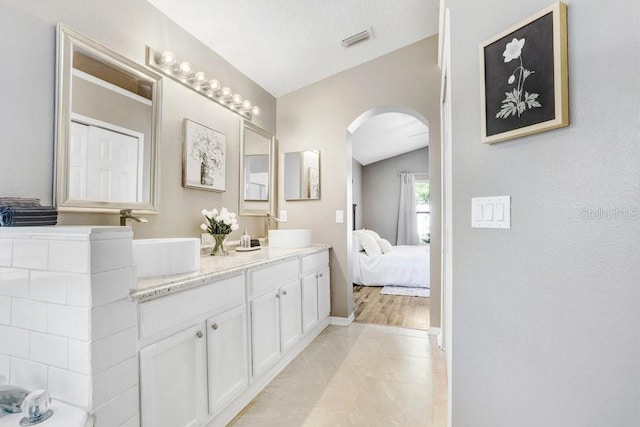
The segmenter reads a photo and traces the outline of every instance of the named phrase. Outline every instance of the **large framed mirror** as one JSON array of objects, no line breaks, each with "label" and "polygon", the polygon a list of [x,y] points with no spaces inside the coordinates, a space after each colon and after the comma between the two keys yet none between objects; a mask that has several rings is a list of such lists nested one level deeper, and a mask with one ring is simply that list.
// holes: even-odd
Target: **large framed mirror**
[{"label": "large framed mirror", "polygon": [[247,120],[243,120],[241,131],[240,170],[240,215],[263,216],[269,214],[274,215],[275,197],[274,193],[275,173],[275,141],[274,136]]},{"label": "large framed mirror", "polygon": [[56,139],[54,185],[54,201],[59,211],[101,212],[118,212],[122,209],[132,209],[139,213],[155,213],[158,209],[158,148],[162,91],[161,76],[114,52],[63,24],[58,24],[57,33]]},{"label": "large framed mirror", "polygon": [[316,200],[320,199],[320,152],[317,150],[307,150],[305,151],[284,153],[284,184],[285,200],[289,201],[302,200]]}]

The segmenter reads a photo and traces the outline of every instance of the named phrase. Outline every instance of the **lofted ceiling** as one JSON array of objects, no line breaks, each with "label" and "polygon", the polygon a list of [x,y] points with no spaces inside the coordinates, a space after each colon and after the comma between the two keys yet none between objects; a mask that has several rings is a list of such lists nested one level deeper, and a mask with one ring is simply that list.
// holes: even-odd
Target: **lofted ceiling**
[{"label": "lofted ceiling", "polygon": [[429,135],[427,126],[416,118],[404,113],[389,112],[374,116],[359,126],[352,136],[353,152],[353,158],[364,166],[392,157],[428,146]]},{"label": "lofted ceiling", "polygon": [[[186,30],[200,40],[273,95],[278,97],[438,33],[438,0],[274,0],[270,1],[258,0],[147,0]],[[342,39],[370,28],[373,34],[371,39],[348,48],[341,46]]]}]

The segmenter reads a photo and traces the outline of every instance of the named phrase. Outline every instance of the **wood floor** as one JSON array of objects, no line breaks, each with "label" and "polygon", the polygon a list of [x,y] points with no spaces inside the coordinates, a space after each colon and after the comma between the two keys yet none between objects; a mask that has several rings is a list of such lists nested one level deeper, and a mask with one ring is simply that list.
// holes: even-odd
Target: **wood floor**
[{"label": "wood floor", "polygon": [[362,286],[354,285],[353,292],[355,303],[355,321],[362,323],[370,323],[401,327],[422,330],[428,330],[430,325],[429,316],[429,308],[430,298],[388,295],[379,295],[382,287]]}]

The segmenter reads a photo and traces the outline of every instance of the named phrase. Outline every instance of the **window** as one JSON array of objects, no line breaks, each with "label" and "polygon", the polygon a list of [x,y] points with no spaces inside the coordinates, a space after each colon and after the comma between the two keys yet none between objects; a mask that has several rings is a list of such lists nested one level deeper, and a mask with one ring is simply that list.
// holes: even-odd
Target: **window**
[{"label": "window", "polygon": [[430,188],[428,179],[424,179],[416,178],[415,185],[416,210],[419,240],[419,245],[424,245],[430,243]]}]

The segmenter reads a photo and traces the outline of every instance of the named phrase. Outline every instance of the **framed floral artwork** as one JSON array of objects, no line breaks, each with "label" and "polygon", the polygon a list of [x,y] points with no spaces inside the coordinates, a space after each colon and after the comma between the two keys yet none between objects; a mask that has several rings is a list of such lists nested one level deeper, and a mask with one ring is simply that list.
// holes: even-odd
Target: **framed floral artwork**
[{"label": "framed floral artwork", "polygon": [[520,23],[485,42],[480,45],[481,97],[481,127],[483,143],[493,143],[507,140],[569,125],[568,104],[567,29],[566,18],[566,4],[557,2]]},{"label": "framed floral artwork", "polygon": [[226,190],[225,186],[226,164],[226,135],[203,125],[185,118],[184,123],[183,168],[183,186],[187,188],[193,188],[205,190],[222,192]]}]

